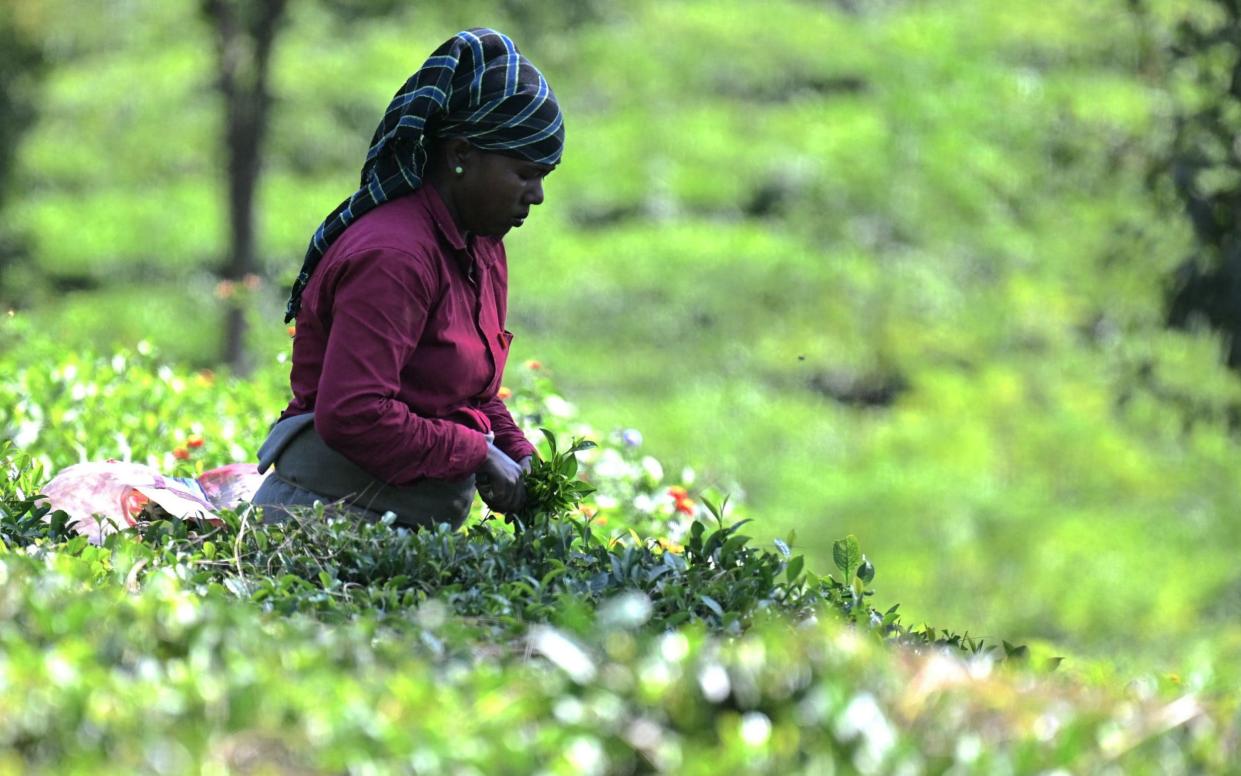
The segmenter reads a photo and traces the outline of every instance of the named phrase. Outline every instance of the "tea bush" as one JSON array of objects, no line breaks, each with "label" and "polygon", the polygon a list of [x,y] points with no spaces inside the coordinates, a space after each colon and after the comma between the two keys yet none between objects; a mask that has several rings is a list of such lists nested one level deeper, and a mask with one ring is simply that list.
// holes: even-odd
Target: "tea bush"
[{"label": "tea bush", "polygon": [[[387,525],[360,525],[322,508],[284,524],[264,524],[255,510],[226,511],[216,525],[154,519],[139,524],[147,570],[165,566],[186,569],[180,576],[195,590],[226,590],[283,613],[313,612],[338,621],[368,610],[384,614],[437,598],[453,612],[510,631],[567,613],[589,612],[600,602],[626,591],[649,595],[652,627],[667,628],[694,620],[736,635],[765,609],[806,617],[823,606],[900,634],[895,608],[883,616],[861,605],[874,570],[861,558],[856,539],[841,540],[840,579],[812,575],[784,541],[776,551],[756,549],[739,529],[748,521],[732,522],[707,497],[696,501],[684,486],[665,484],[658,460],[636,454],[633,431],[601,446],[581,439],[559,449],[554,431],[543,429],[545,454],[535,462],[529,481],[530,505],[501,524],[492,514],[478,514],[463,533],[441,528],[413,533]],[[68,450],[96,458],[123,453],[189,471],[224,462],[218,449],[198,456],[183,446],[161,455],[151,442],[182,443],[186,430],[203,439],[227,438],[230,453],[240,446],[230,413],[246,412],[251,449],[257,448],[262,416],[250,405],[260,393],[228,377],[187,389],[193,379],[159,363],[150,352],[102,358],[77,355],[48,370],[48,344],[24,332],[25,344],[5,356],[12,361],[34,358],[34,364],[13,365],[8,395],[16,397],[3,420],[27,449],[6,458],[7,482],[0,494],[6,543],[20,547],[42,537],[64,541],[63,518],[40,530],[48,508],[35,499],[45,463],[66,465]],[[524,425],[556,421],[569,410],[532,363],[525,383],[511,399]],[[174,431],[169,418],[211,417]],[[576,479],[579,453],[591,454],[581,470],[595,485]]]},{"label": "tea bush", "polygon": [[[1235,752],[1234,699],[1164,679],[1109,685],[1046,670],[1057,661],[1008,644],[992,647],[966,635],[901,623],[894,606],[882,612],[869,605],[875,568],[852,537],[835,542],[833,575],[813,574],[790,540],[757,548],[719,498],[694,490],[692,471],[671,481],[634,430],[600,436],[578,422],[537,363],[515,368],[509,401],[526,429],[548,428],[532,488],[537,504],[507,520],[480,510],[462,530],[409,531],[383,524],[356,524],[318,507],[280,524],[264,524],[254,509],[224,510],[215,522],[148,518],[96,545],[65,531],[64,519],[36,498],[52,471],[84,457],[123,456],[190,471],[229,462],[234,448],[253,451],[281,397],[273,374],[246,381],[163,365],[155,352],[64,355],[29,330],[9,321],[0,376],[0,686],[0,773],[121,771],[150,772],[404,773],[895,772],[1090,770],[1225,770]],[[170,453],[193,433],[205,439],[184,461]]]},{"label": "tea bush", "polygon": [[541,626],[510,647],[478,647],[471,653],[440,649],[458,638],[444,610],[428,601],[415,619],[380,625],[371,615],[329,625],[310,618],[273,616],[220,594],[198,595],[166,567],[133,584],[131,536],[109,549],[85,547],[81,553],[6,554],[0,561],[0,648],[3,652],[0,772],[186,771],[308,773],[468,772],[473,773],[721,773],[944,772],[955,766],[973,772],[1034,772],[1062,766],[1091,772],[1113,764],[1127,772],[1154,773],[1162,765],[1221,768],[1223,730],[1205,724],[1220,712],[1195,702],[1171,703],[1023,679],[983,661],[965,665],[941,656],[905,657],[889,653],[826,620],[800,629],[765,623],[738,639],[720,640],[696,625],[664,632],[639,629],[627,599],[604,608],[608,621],[586,636]]}]

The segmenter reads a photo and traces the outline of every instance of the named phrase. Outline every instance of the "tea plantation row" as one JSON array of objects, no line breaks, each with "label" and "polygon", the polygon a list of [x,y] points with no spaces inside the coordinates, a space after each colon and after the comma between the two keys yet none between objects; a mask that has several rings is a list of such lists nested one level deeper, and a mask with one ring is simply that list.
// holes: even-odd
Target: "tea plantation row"
[{"label": "tea plantation row", "polygon": [[[1236,747],[1235,701],[1182,680],[1144,678],[1128,684],[1087,681],[1076,670],[1050,672],[1051,662],[1023,650],[900,621],[894,606],[868,606],[874,567],[849,537],[837,543],[835,576],[812,574],[789,541],[756,548],[725,508],[694,488],[692,471],[670,479],[633,432],[603,436],[578,423],[535,363],[514,371],[511,404],[528,429],[550,428],[537,476],[543,505],[510,522],[477,513],[462,531],[409,532],[386,525],[356,525],[318,509],[283,525],[264,525],[254,509],[225,510],[215,522],[147,520],[94,546],[72,532],[35,497],[54,469],[85,459],[126,458],[184,472],[249,457],[283,397],[279,367],[246,382],[161,364],[156,354],[64,355],[17,321],[9,320],[0,373],[0,550],[0,773],[53,772],[522,773],[967,772],[1212,770],[1227,771]],[[598,439],[597,448],[564,443],[584,435]]]}]

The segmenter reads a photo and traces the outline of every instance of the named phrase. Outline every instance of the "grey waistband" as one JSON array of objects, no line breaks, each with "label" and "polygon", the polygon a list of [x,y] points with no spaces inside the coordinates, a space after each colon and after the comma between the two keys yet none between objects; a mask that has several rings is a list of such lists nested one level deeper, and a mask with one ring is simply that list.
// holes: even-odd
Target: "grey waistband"
[{"label": "grey waistband", "polygon": [[274,425],[259,451],[259,472],[275,466],[275,476],[296,486],[322,495],[325,503],[339,501],[380,514],[392,510],[404,524],[429,526],[446,522],[458,528],[468,515],[475,493],[475,479],[473,475],[457,480],[425,479],[401,488],[382,482],[327,445],[315,431],[312,412],[282,420]]}]

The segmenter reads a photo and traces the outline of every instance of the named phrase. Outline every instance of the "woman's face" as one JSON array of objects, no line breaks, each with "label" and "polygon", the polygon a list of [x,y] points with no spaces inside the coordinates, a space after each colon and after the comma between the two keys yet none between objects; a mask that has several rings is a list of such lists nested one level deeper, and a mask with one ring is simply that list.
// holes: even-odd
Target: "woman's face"
[{"label": "woman's face", "polygon": [[552,171],[553,167],[498,153],[482,151],[475,149],[468,162],[461,165],[465,169],[458,181],[458,196],[459,213],[464,229],[478,234],[501,237],[511,229],[521,225],[532,207],[543,202],[543,178]]}]

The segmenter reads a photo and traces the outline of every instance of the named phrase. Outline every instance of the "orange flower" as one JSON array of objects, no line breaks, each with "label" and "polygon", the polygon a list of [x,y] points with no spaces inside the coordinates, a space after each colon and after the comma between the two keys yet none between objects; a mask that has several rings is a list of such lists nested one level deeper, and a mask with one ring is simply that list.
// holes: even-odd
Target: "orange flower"
[{"label": "orange flower", "polygon": [[533,370],[538,370],[542,368],[541,362],[537,360],[528,360],[525,364],[526,368]]},{"label": "orange flower", "polygon": [[502,400],[506,400],[512,396],[512,391],[508,387],[502,386],[498,389],[497,396]]},{"label": "orange flower", "polygon": [[675,510],[687,515],[693,515],[695,507],[693,500],[686,498],[681,499],[677,499],[675,506]]},{"label": "orange flower", "polygon": [[208,387],[214,383],[215,376],[213,371],[209,369],[202,369],[197,374],[197,379],[200,384]]},{"label": "orange flower", "polygon": [[598,512],[598,508],[593,505],[587,504],[583,504],[578,507],[579,512],[588,518],[594,517]]},{"label": "orange flower", "polygon": [[187,460],[190,456],[189,450],[184,447],[178,447],[173,450],[173,456],[178,460]]},{"label": "orange flower", "polygon": [[667,491],[668,495],[677,500],[688,498],[688,492],[684,487],[678,486],[670,486]]},{"label": "orange flower", "polygon": [[122,509],[126,516],[130,518],[136,518],[142,511],[145,506],[149,503],[149,499],[139,491],[129,488],[122,499]]},{"label": "orange flower", "polygon": [[257,290],[262,284],[261,278],[257,274],[251,273],[247,273],[243,278],[242,282],[247,289],[253,291]]},{"label": "orange flower", "polygon": [[296,330],[296,326],[291,325],[287,327],[287,334],[291,337],[295,336]]},{"label": "orange flower", "polygon": [[202,447],[204,443],[204,439],[201,435],[195,434],[191,434],[187,439],[187,446],[190,448],[198,448]]}]

